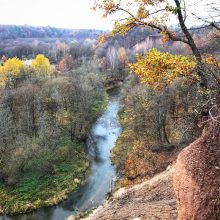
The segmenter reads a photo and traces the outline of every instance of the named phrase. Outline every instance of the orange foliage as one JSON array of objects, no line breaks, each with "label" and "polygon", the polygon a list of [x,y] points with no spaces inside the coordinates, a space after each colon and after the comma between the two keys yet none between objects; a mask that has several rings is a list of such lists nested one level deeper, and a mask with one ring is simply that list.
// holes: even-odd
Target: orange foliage
[{"label": "orange foliage", "polygon": [[217,60],[213,55],[209,55],[208,57],[204,58],[204,62],[218,68],[220,68],[220,62],[218,61]]},{"label": "orange foliage", "polygon": [[59,62],[58,66],[58,70],[62,73],[64,73],[66,68],[65,59],[64,58]]},{"label": "orange foliage", "polygon": [[128,156],[125,165],[125,175],[130,178],[135,178],[138,176],[140,176],[151,175],[154,169],[156,161],[156,155],[149,150],[148,147],[145,142],[141,141],[135,141],[133,145],[133,149],[128,153]]}]

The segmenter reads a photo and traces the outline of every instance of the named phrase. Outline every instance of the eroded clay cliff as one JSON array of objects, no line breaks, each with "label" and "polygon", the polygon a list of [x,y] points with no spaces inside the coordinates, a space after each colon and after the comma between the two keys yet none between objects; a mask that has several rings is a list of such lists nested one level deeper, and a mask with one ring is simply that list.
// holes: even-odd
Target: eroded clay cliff
[{"label": "eroded clay cliff", "polygon": [[210,120],[209,124],[205,126],[202,136],[186,148],[179,154],[176,165],[176,170],[174,176],[174,187],[177,199],[178,220],[219,220],[220,218],[220,156],[220,127],[219,123],[212,120]]}]

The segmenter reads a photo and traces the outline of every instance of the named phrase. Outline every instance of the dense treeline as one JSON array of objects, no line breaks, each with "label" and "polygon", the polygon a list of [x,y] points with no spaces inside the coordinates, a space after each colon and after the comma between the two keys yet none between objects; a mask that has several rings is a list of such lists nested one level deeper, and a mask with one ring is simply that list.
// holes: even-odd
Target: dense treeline
[{"label": "dense treeline", "polygon": [[0,25],[0,40],[1,38],[0,47],[0,56],[6,56],[7,58],[12,57],[18,57],[21,59],[29,58],[29,59],[33,58],[38,54],[43,54],[49,58],[52,63],[57,62],[56,55],[57,47],[59,47],[60,42],[65,43],[69,45],[75,43],[84,44],[86,39],[93,40],[97,39],[99,35],[103,33],[103,31],[95,30],[61,29],[63,28],[45,27],[19,26],[13,25]]},{"label": "dense treeline", "polygon": [[[64,43],[70,47],[75,47],[79,48],[83,44],[89,44],[89,41],[93,41],[97,39],[99,35],[100,35],[106,32],[95,30],[73,30],[63,29],[48,27],[39,27],[7,25],[0,25],[0,56],[13,57],[17,56],[21,59],[29,58],[34,58],[38,54],[43,54],[49,58],[53,62],[57,62],[55,53],[56,54],[59,47],[60,47],[60,43]],[[118,35],[108,40],[105,45],[105,49],[107,48],[114,47],[118,48],[123,47],[128,50],[133,50],[133,46],[140,42],[144,40],[149,36],[157,36],[158,34],[149,29],[141,29],[137,28],[133,30],[124,38],[122,36]]]},{"label": "dense treeline", "polygon": [[91,39],[97,39],[97,37],[104,31],[96,30],[87,30],[69,29],[50,27],[51,26],[43,27],[36,27],[24,25],[25,26],[9,25],[0,25],[0,39],[3,40],[7,39],[28,38],[72,38],[78,40],[84,40],[88,38]]},{"label": "dense treeline", "polygon": [[[100,78],[94,73],[82,73],[78,74],[77,70],[72,73],[70,77],[64,76],[47,80],[47,78],[29,70],[31,72],[21,77],[30,78],[23,82],[19,80],[19,87],[17,78],[13,86],[1,92],[1,145],[1,174],[2,180],[8,184],[13,184],[22,173],[26,169],[38,160],[43,160],[37,166],[41,174],[53,172],[53,160],[56,159],[53,155],[57,146],[61,142],[63,137],[73,142],[77,139],[85,139],[91,124],[94,120],[101,109],[101,105],[103,100],[104,91],[102,86],[100,86]],[[34,158],[30,160],[32,153]],[[25,149],[24,144],[29,146]]]},{"label": "dense treeline", "polygon": [[135,76],[127,79],[126,83],[122,91],[123,95],[123,101],[124,107],[121,112],[120,119],[123,129],[122,134],[118,140],[116,148],[113,149],[112,154],[112,159],[123,175],[126,181],[153,175],[167,166],[175,153],[173,150],[178,150],[190,143],[199,135],[201,131],[199,127],[197,127],[197,120],[195,111],[199,109],[197,102],[199,103],[198,97],[194,95],[199,93],[198,87],[194,84],[189,84],[182,80],[178,80],[171,86],[159,91],[148,88],[144,85],[138,82],[139,80]]}]

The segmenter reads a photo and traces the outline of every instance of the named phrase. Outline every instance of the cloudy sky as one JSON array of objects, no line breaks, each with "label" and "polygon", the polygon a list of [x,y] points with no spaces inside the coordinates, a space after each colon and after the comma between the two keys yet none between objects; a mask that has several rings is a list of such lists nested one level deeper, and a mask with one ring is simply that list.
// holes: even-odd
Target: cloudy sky
[{"label": "cloudy sky", "polygon": [[21,25],[25,24],[39,26],[46,26],[48,25],[57,27],[70,28],[80,28],[111,29],[111,20],[102,19],[101,14],[91,10],[94,0],[0,0],[0,24],[12,24]]},{"label": "cloudy sky", "polygon": [[[0,0],[0,24],[8,24],[25,25],[23,24],[38,26],[50,26],[66,28],[93,29],[101,29],[106,30],[112,28],[112,17],[107,19],[101,18],[101,13],[96,12],[91,10],[94,0]],[[204,5],[210,2],[208,0],[186,0],[187,6],[193,13],[196,13],[200,16],[211,13],[206,11]],[[195,21],[192,19],[188,19],[188,25],[194,25]],[[215,2],[218,4],[219,0],[212,0],[211,3]],[[174,18],[169,24],[175,24]]]}]

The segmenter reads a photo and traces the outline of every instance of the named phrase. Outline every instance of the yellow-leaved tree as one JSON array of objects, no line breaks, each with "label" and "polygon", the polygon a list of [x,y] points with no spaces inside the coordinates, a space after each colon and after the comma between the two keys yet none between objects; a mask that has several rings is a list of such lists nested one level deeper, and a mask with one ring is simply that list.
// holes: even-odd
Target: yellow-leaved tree
[{"label": "yellow-leaved tree", "polygon": [[35,59],[32,62],[32,66],[34,70],[35,70],[37,74],[47,76],[51,76],[53,73],[53,69],[48,58],[41,54],[37,55]]},{"label": "yellow-leaved tree", "polygon": [[173,55],[169,53],[161,52],[155,49],[150,49],[146,54],[146,56],[138,55],[137,58],[137,62],[133,64],[130,64],[130,68],[141,78],[142,82],[146,83],[149,86],[156,88],[160,88],[164,86],[173,82],[176,77],[186,76],[188,77],[193,76],[193,72],[196,66],[196,61],[192,57],[188,57],[181,55]]},{"label": "yellow-leaved tree", "polygon": [[3,87],[4,87],[7,81],[10,80],[12,80],[11,81],[15,79],[15,77],[18,77],[24,68],[24,62],[21,60],[15,57],[7,60],[6,61],[3,65],[4,66],[0,66],[0,86]]},{"label": "yellow-leaved tree", "polygon": [[118,50],[118,56],[119,60],[123,67],[123,68],[127,68],[126,67],[129,61],[128,58],[127,53],[124,47],[120,47]]}]

